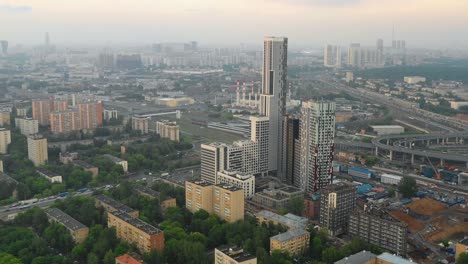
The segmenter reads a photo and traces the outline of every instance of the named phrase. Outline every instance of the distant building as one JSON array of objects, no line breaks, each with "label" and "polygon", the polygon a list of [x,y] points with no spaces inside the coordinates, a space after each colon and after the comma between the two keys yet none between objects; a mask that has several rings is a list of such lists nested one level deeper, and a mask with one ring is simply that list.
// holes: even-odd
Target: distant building
[{"label": "distant building", "polygon": [[300,255],[304,254],[309,247],[310,241],[310,233],[302,229],[296,229],[279,234],[270,238],[270,254],[277,250],[288,253],[291,255]]},{"label": "distant building", "polygon": [[5,173],[3,171],[3,161],[1,162],[2,170],[0,173],[0,184],[3,185],[8,185],[9,188],[7,189],[11,190],[11,192],[7,194],[3,193],[0,195],[4,198],[12,198],[16,199],[17,197],[17,190],[18,182],[14,179]]},{"label": "distant building", "polygon": [[82,129],[81,128],[80,113],[76,110],[65,110],[61,111],[55,111],[50,114],[50,126],[51,132],[57,134],[64,133],[68,133]]},{"label": "distant building", "polygon": [[340,68],[341,66],[341,47],[327,44],[324,49],[324,65],[325,67],[329,67]]},{"label": "distant building", "polygon": [[103,109],[102,102],[98,101],[99,102],[88,102],[80,103],[78,104],[78,108],[81,125],[81,129],[94,129],[103,125]]},{"label": "distant building", "polygon": [[69,232],[76,243],[80,243],[84,242],[88,235],[89,231],[88,227],[87,227],[70,216],[64,212],[57,208],[50,208],[45,210],[50,222],[54,222],[63,225]]},{"label": "distant building", "polygon": [[374,208],[365,204],[364,211],[357,209],[350,215],[348,230],[349,235],[353,237],[358,237],[365,241],[378,246],[382,248],[393,252],[401,256],[405,256],[407,253],[407,238],[408,229],[407,225],[395,219],[382,209]]},{"label": "distant building", "polygon": [[49,182],[54,183],[62,183],[62,176],[54,172],[50,171],[46,169],[41,168],[37,168],[36,171],[39,175],[47,179]]},{"label": "distant building", "polygon": [[255,193],[255,178],[253,175],[249,174],[244,174],[233,171],[225,170],[217,173],[217,178],[219,183],[224,184],[235,186],[244,190],[245,199],[246,198],[251,198]]},{"label": "distant building", "polygon": [[29,135],[27,139],[28,151],[28,158],[33,162],[34,166],[38,166],[43,165],[48,161],[48,150],[47,139],[42,136],[38,134],[34,134],[36,135]]},{"label": "distant building", "polygon": [[108,121],[111,119],[118,119],[118,111],[114,109],[104,109],[103,111],[104,119]]},{"label": "distant building", "polygon": [[32,101],[32,118],[38,120],[40,125],[48,125],[49,123],[50,113],[53,112],[53,103],[48,99],[37,99]]},{"label": "distant building", "polygon": [[366,264],[414,264],[414,262],[404,258],[391,254],[387,252],[384,252],[376,257],[374,260],[371,260],[365,263]]},{"label": "distant building", "polygon": [[381,183],[393,185],[398,185],[402,178],[402,176],[393,175],[384,173],[384,174],[381,175]]},{"label": "distant building", "polygon": [[468,102],[466,101],[460,102],[462,101],[450,101],[450,107],[453,109],[458,110],[462,107],[464,107],[468,106]]},{"label": "distant building", "polygon": [[7,129],[4,128],[0,128],[0,154],[7,154],[8,151],[8,147],[11,142],[11,131]]},{"label": "distant building", "polygon": [[66,164],[72,163],[74,160],[78,159],[79,154],[76,152],[60,152],[59,155],[59,159],[61,163]]},{"label": "distant building", "polygon": [[251,205],[255,208],[262,210],[264,209],[278,212],[283,209],[288,209],[290,201],[293,199],[303,199],[304,195],[304,191],[300,190],[301,189],[295,187],[289,186],[283,187],[276,189],[273,185],[266,189],[261,192],[257,192],[249,202],[247,203]]},{"label": "distant building", "polygon": [[222,143],[212,143],[208,144],[201,144],[201,180],[211,184],[217,184],[217,180],[216,178],[217,172],[223,170],[227,168],[227,145]]},{"label": "distant building", "polygon": [[163,252],[165,247],[165,240],[163,231],[139,219],[121,211],[110,211],[107,213],[108,217],[108,228],[114,227],[118,238],[130,244],[135,244],[138,249],[142,252],[146,252],[147,253],[154,250],[161,252]]},{"label": "distant building", "polygon": [[404,82],[408,84],[416,84],[422,82],[426,82],[426,78],[425,77],[415,76],[405,76],[404,78]]},{"label": "distant building", "polygon": [[245,251],[241,248],[234,245],[230,245],[226,246],[215,248],[214,257],[214,264],[257,264],[257,260],[256,256],[254,256]]},{"label": "distant building", "polygon": [[339,235],[345,232],[347,229],[349,221],[349,216],[354,209],[356,204],[357,191],[355,186],[342,182],[336,184],[330,185],[320,190],[320,226],[328,229],[331,235]]},{"label": "distant building", "polygon": [[354,80],[354,76],[353,72],[349,71],[347,73],[346,71],[345,81],[349,83],[349,82],[353,82]]},{"label": "distant building", "polygon": [[10,117],[11,113],[8,111],[0,111],[0,127],[10,126]]},{"label": "distant building", "polygon": [[162,139],[163,138],[167,138],[173,141],[179,142],[180,140],[180,131],[179,126],[175,123],[177,122],[171,122],[167,120],[162,120],[164,121],[160,121],[156,122],[156,133],[160,135]]},{"label": "distant building", "polygon": [[16,108],[17,117],[27,117],[28,109],[26,108]]},{"label": "distant building", "polygon": [[127,161],[111,155],[109,154],[104,154],[106,155],[102,155],[112,161],[114,164],[122,166],[124,173],[127,173],[128,171],[128,163]]},{"label": "distant building", "polygon": [[104,208],[106,212],[111,212],[115,211],[124,212],[129,215],[133,217],[139,217],[139,211],[131,208],[107,196],[103,195],[96,195],[95,197],[94,195],[95,202],[97,207],[102,207]]},{"label": "distant building", "polygon": [[37,134],[39,131],[39,121],[31,118],[15,118],[15,123],[16,127],[20,129],[21,134],[28,136],[32,134]]},{"label": "distant building", "polygon": [[404,133],[405,130],[404,127],[397,125],[373,125],[369,127],[373,130],[374,134],[375,133],[378,135],[386,135],[399,134]]},{"label": "distant building", "polygon": [[148,134],[149,132],[149,122],[150,118],[149,117],[137,116],[133,116],[132,119],[132,130],[141,132],[141,134]]},{"label": "distant building", "polygon": [[185,184],[186,208],[193,213],[201,209],[203,209],[209,213],[214,213],[222,219],[228,222],[234,222],[238,220],[244,219],[244,191],[241,189],[233,186],[220,184],[218,185],[214,185],[201,181],[186,181]]},{"label": "distant building", "polygon": [[284,133],[286,138],[285,140],[286,146],[286,167],[285,169],[286,173],[284,176],[286,183],[290,185],[295,185],[295,179],[294,175],[296,175],[300,172],[295,171],[300,167],[296,164],[299,159],[298,153],[299,155],[300,143],[299,139],[300,125],[300,119],[289,116],[286,119],[286,132]]},{"label": "distant building", "polygon": [[110,53],[100,53],[98,56],[98,66],[101,68],[106,69],[110,69],[114,68],[115,64],[114,58],[114,54]]},{"label": "distant building", "polygon": [[174,98],[164,97],[158,97],[154,99],[155,103],[155,104],[164,106],[169,107],[176,107],[184,105],[191,105],[195,103],[195,101],[193,98],[187,97]]}]

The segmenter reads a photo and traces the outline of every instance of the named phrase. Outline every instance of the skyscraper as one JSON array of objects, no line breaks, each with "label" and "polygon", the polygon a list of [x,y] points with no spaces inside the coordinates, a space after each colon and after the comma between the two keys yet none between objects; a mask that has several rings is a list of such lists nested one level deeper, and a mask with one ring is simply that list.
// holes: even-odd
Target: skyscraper
[{"label": "skyscraper", "polygon": [[100,101],[98,102],[90,102],[82,103],[78,104],[78,110],[80,114],[81,128],[84,129],[94,129],[102,125],[103,121],[103,107],[101,102]]},{"label": "skyscraper", "polygon": [[324,49],[324,66],[327,67],[333,67],[337,68],[341,67],[341,48],[338,46],[331,45],[327,44]]},{"label": "skyscraper", "polygon": [[308,194],[310,195],[318,190],[332,183],[332,163],[334,148],[335,118],[335,112],[336,106],[334,102],[304,102],[301,109],[300,126],[300,172],[299,183],[294,183]]},{"label": "skyscraper", "polygon": [[205,181],[211,184],[217,184],[217,180],[216,178],[217,172],[226,169],[227,165],[227,152],[228,146],[224,144],[215,142],[210,144],[201,144],[201,180]]},{"label": "skyscraper", "polygon": [[283,117],[286,111],[287,75],[287,55],[288,39],[283,37],[265,37],[264,42],[264,48],[262,74],[262,86],[260,98],[260,115],[269,118],[268,171],[277,171],[280,176],[284,174],[285,166],[285,156],[286,152],[285,147],[281,142],[283,141]]}]

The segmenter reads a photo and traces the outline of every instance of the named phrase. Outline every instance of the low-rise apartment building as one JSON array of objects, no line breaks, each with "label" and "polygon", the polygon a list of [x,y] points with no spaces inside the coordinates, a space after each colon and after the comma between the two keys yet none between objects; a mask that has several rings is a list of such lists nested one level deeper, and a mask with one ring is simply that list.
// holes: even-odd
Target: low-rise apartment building
[{"label": "low-rise apartment building", "polygon": [[126,213],[134,217],[139,217],[139,211],[131,208],[107,196],[100,194],[102,195],[98,195],[94,196],[95,202],[97,207],[102,207],[104,208],[106,212],[121,211]]},{"label": "low-rise apartment building", "polygon": [[87,227],[73,218],[69,215],[57,208],[50,208],[45,210],[46,215],[47,215],[50,222],[58,223],[64,226],[69,232],[76,243],[81,243],[87,238],[89,231],[88,227]]}]

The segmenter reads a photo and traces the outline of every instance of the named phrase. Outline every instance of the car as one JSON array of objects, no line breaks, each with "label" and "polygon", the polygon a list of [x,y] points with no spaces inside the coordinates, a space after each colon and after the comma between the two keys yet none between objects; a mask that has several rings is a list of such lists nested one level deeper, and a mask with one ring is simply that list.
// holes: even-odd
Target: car
[{"label": "car", "polygon": [[147,180],[147,178],[143,178],[140,180],[145,181]]}]

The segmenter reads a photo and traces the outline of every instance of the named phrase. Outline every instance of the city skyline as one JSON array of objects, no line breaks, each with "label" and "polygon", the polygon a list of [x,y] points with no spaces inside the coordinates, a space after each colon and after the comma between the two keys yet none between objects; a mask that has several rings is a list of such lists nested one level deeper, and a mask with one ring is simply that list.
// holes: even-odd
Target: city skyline
[{"label": "city skyline", "polygon": [[[463,13],[468,7],[468,2],[459,0],[441,1],[430,1],[414,0],[409,2],[397,1],[326,1],[280,0],[223,2],[208,0],[194,2],[185,0],[167,2],[133,1],[120,1],[116,3],[103,0],[98,3],[72,0],[65,3],[53,0],[47,0],[39,2],[30,0],[12,1],[1,0],[0,5],[0,23],[11,25],[2,31],[2,39],[7,39],[13,44],[43,44],[45,31],[50,33],[50,42],[57,44],[114,44],[119,43],[136,44],[195,40],[211,45],[220,44],[257,43],[255,40],[267,35],[288,36],[293,46],[318,47],[328,42],[347,46],[350,42],[375,43],[375,39],[383,38],[387,47],[392,39],[392,28],[395,27],[395,38],[408,40],[412,47],[461,48],[466,39],[468,17]],[[82,21],[84,14],[88,19]],[[423,5],[425,12],[420,12]],[[224,30],[230,28],[236,30]]]}]

